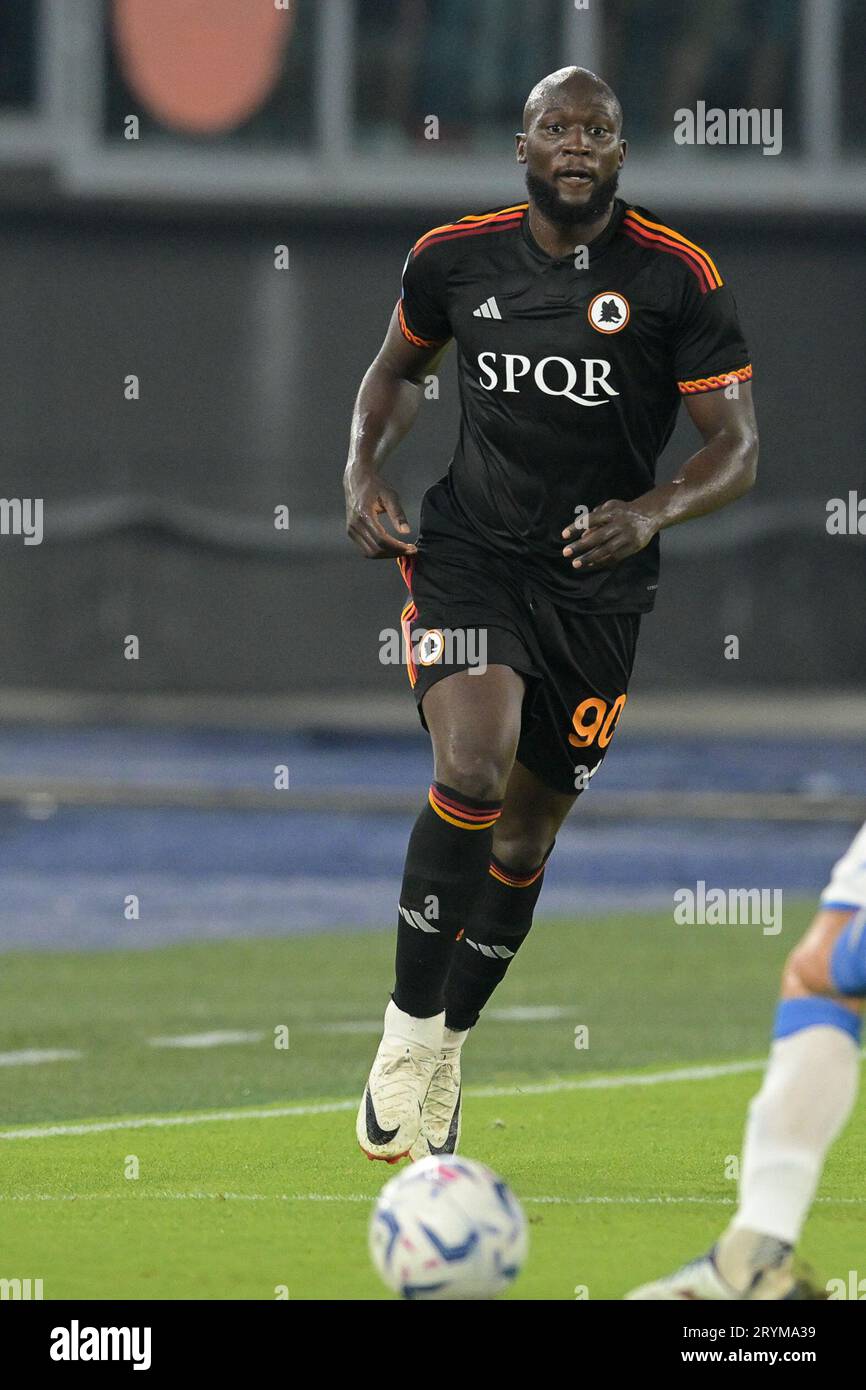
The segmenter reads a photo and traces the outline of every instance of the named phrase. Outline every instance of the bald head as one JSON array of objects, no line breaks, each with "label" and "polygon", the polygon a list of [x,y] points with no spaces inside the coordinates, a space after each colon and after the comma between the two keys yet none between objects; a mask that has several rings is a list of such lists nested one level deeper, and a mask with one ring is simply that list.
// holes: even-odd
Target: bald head
[{"label": "bald head", "polygon": [[530,93],[524,111],[524,130],[516,135],[516,162],[526,166],[526,183],[530,201],[533,234],[538,236],[542,218],[549,231],[554,226],[560,233],[551,233],[551,245],[559,245],[562,237],[599,232],[607,223],[617,190],[619,174],[627,155],[627,142],[622,139],[622,110],[618,99],[607,83],[585,68],[571,66],[557,70],[541,80]]},{"label": "bald head", "polygon": [[534,122],[546,110],[555,108],[565,99],[595,99],[608,105],[615,121],[617,135],[621,133],[623,114],[620,102],[608,84],[590,70],[576,66],[569,66],[560,69],[541,79],[531,91],[524,107],[523,130],[529,133]]}]

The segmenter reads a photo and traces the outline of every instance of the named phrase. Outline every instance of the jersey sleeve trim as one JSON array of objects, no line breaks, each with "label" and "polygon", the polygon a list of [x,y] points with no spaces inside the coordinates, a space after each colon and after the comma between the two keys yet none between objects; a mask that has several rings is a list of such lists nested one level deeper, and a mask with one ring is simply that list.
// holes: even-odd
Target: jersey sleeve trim
[{"label": "jersey sleeve trim", "polygon": [[397,313],[399,326],[404,337],[413,345],[420,348],[432,348],[442,346],[450,340],[448,338],[438,339],[425,339],[414,333],[407,324],[403,308],[402,299],[397,302]]},{"label": "jersey sleeve trim", "polygon": [[753,375],[752,365],[748,363],[745,367],[720,374],[694,380],[678,381],[677,385],[680,393],[686,395],[717,390],[730,385],[735,381],[746,381],[751,379]]},{"label": "jersey sleeve trim", "polygon": [[674,230],[642,216],[630,207],[624,216],[622,226],[623,232],[638,244],[675,256],[687,264],[699,281],[702,294],[721,287],[724,282],[714,262],[707,252]]}]

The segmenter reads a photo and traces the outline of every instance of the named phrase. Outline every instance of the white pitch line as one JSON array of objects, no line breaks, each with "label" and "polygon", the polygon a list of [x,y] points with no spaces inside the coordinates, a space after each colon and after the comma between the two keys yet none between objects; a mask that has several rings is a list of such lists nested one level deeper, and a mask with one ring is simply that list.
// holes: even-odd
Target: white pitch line
[{"label": "white pitch line", "polygon": [[[356,1110],[358,1102],[355,1098],[314,1104],[300,1104],[264,1109],[255,1108],[161,1116],[137,1117],[78,1124],[64,1124],[0,1131],[0,1140],[74,1136],[121,1130],[170,1127],[258,1119],[292,1118]],[[654,1073],[632,1073],[502,1087],[473,1088],[467,1091],[467,1097],[479,1099],[515,1097],[521,1095],[550,1095],[567,1092],[649,1086],[693,1080],[706,1080],[764,1070],[767,1060],[751,1061],[673,1069]]]},{"label": "white pitch line", "polygon": [[[500,1023],[531,1023],[553,1021],[573,1016],[574,1012],[573,1008],[551,1005],[528,1005],[491,1009],[485,1015],[486,1022]],[[319,1033],[352,1035],[381,1034],[382,1023],[380,1019],[340,1021],[320,1024],[305,1025],[305,1030]]]},{"label": "white pitch line", "polygon": [[0,1053],[0,1066],[34,1065],[38,1064],[80,1059],[83,1054],[77,1050],[55,1049],[29,1049],[18,1051]]},{"label": "white pitch line", "polygon": [[369,1034],[380,1035],[382,1031],[382,1019],[374,1020],[339,1021],[322,1024],[304,1025],[304,1031],[334,1035],[365,1035]]},{"label": "white pitch line", "polygon": [[[0,1194],[0,1202],[69,1202],[92,1201],[216,1201],[372,1204],[379,1194],[321,1194],[317,1193],[269,1194],[222,1192],[123,1192],[72,1194],[35,1193],[31,1194]],[[523,1196],[519,1199],[525,1205],[605,1206],[684,1205],[737,1205],[734,1197],[659,1194],[655,1195],[637,1195]],[[818,1204],[837,1206],[866,1206],[866,1197],[819,1197],[814,1200]]]},{"label": "white pitch line", "polygon": [[111,1131],[196,1125],[209,1122],[229,1122],[247,1119],[266,1119],[309,1116],[357,1109],[356,1099],[318,1104],[290,1106],[264,1110],[254,1108],[216,1112],[196,1112],[186,1115],[135,1117],[110,1121],[48,1126],[11,1130],[0,1132],[0,1140],[74,1136]]},{"label": "white pitch line", "polygon": [[[207,1032],[152,1037],[146,1040],[148,1046],[161,1049],[209,1049],[218,1047],[256,1044],[265,1040],[268,1034],[258,1030],[212,1030]],[[490,1022],[529,1023],[556,1020],[570,1015],[573,1011],[559,1006],[542,1005],[538,1006],[516,1006],[490,1011],[488,1017]],[[32,1065],[60,1061],[81,1059],[83,1052],[76,1050],[46,1049],[31,1049],[16,1052],[0,1053],[0,1066]],[[372,1019],[310,1025],[308,1031],[330,1034],[355,1035],[380,1034],[382,1025],[381,1019]]]},{"label": "white pitch line", "polygon": [[156,1048],[204,1049],[222,1046],[261,1042],[267,1035],[261,1031],[239,1030],[216,1030],[214,1031],[181,1035],[155,1037],[147,1039],[148,1045]]},{"label": "white pitch line", "polygon": [[551,1094],[563,1091],[576,1091],[602,1089],[612,1089],[631,1086],[651,1086],[684,1081],[713,1079],[724,1076],[744,1074],[764,1070],[767,1059],[763,1060],[675,1069],[653,1073],[627,1073],[619,1075],[594,1077],[577,1080],[565,1080],[549,1083],[528,1083],[520,1086],[476,1088],[466,1093],[477,1098],[491,1098]]},{"label": "white pitch line", "polygon": [[19,1202],[43,1202],[136,1200],[143,1201],[247,1201],[252,1202],[273,1201],[372,1203],[376,1198],[376,1194],[249,1194],[229,1192],[151,1192],[122,1191],[118,1192],[75,1194],[66,1193],[0,1194],[0,1201]]},{"label": "white pitch line", "polygon": [[564,1006],[546,1005],[517,1005],[506,1007],[489,1009],[485,1015],[486,1021],[527,1023],[553,1021],[574,1016],[575,1010]]}]

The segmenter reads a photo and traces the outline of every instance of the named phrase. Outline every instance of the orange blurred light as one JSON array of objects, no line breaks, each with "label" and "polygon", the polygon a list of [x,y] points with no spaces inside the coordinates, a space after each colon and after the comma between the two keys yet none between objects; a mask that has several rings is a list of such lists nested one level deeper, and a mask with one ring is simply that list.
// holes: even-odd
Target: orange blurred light
[{"label": "orange blurred light", "polygon": [[258,110],[273,90],[294,23],[296,0],[290,0],[289,8],[277,8],[272,0],[113,0],[113,28],[117,54],[126,83],[153,116],[168,127],[197,134],[216,134],[236,128]]}]

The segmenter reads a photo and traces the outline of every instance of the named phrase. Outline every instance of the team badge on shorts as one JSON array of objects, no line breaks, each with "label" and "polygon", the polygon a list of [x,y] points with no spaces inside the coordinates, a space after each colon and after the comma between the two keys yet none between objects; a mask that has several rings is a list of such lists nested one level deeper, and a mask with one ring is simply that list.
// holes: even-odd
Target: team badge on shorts
[{"label": "team badge on shorts", "polygon": [[597,331],[607,334],[615,333],[624,328],[630,317],[630,307],[626,298],[617,292],[606,291],[594,296],[588,307],[587,314],[590,323]]},{"label": "team badge on shorts", "polygon": [[428,666],[435,664],[441,659],[444,649],[444,637],[441,631],[434,629],[426,631],[417,644],[417,658],[421,665]]}]

